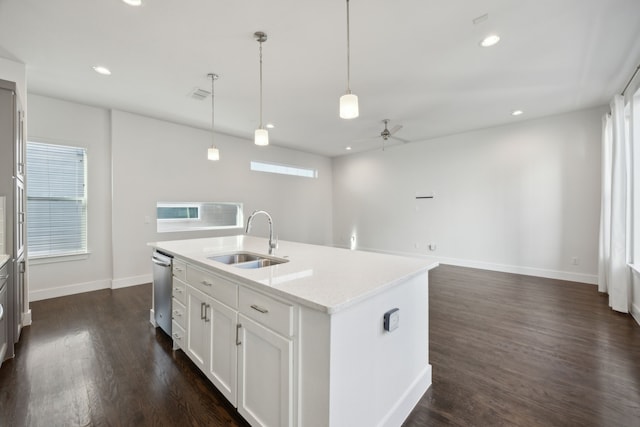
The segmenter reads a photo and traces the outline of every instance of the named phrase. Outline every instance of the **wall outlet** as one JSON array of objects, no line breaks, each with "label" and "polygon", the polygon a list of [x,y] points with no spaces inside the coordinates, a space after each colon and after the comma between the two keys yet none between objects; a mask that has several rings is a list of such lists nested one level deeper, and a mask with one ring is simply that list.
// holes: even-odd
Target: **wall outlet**
[{"label": "wall outlet", "polygon": [[577,257],[572,257],[571,260],[571,265],[579,265],[579,258]]}]

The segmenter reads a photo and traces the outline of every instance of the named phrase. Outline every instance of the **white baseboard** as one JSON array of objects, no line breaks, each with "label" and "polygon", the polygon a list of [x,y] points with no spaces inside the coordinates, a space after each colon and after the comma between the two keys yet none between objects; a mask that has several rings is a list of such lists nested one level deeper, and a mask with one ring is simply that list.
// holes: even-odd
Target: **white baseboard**
[{"label": "white baseboard", "polygon": [[29,301],[36,301],[53,298],[71,295],[103,289],[109,289],[111,286],[111,280],[107,279],[102,280],[62,286],[58,287],[40,290],[30,290],[29,295]]},{"label": "white baseboard", "polygon": [[151,274],[136,276],[114,280],[106,279],[90,282],[73,284],[40,290],[30,290],[29,295],[29,301],[36,301],[53,298],[71,295],[103,289],[116,289],[149,283],[153,280]]},{"label": "white baseboard", "polygon": [[432,384],[432,367],[429,363],[424,371],[420,374],[392,408],[380,422],[378,426],[384,427],[391,426],[400,426],[406,419],[418,403],[424,394]]},{"label": "white baseboard", "polygon": [[[508,265],[471,260],[444,257],[430,256],[408,252],[390,251],[368,248],[358,248],[358,250],[410,257],[431,260],[443,264],[487,270],[533,276],[597,285],[598,274],[590,274],[578,273],[522,266]],[[333,245],[337,247],[348,249],[348,247],[341,245]]]},{"label": "white baseboard", "polygon": [[530,267],[505,265],[478,261],[463,260],[451,258],[436,258],[440,263],[444,264],[495,271],[548,278],[597,285],[598,276],[594,274],[595,275],[554,270],[542,269]]},{"label": "white baseboard", "polygon": [[150,323],[154,326],[152,327],[156,327],[158,326],[155,320],[155,315],[154,310],[152,307],[150,310]]},{"label": "white baseboard", "polygon": [[150,283],[152,282],[152,274],[146,274],[145,275],[135,276],[117,279],[112,280],[111,285],[111,289],[116,289],[133,286]]},{"label": "white baseboard", "polygon": [[30,326],[32,323],[32,313],[30,309],[27,312],[23,313],[22,314],[22,325],[25,326]]},{"label": "white baseboard", "polygon": [[639,305],[632,302],[631,305],[631,314],[632,316],[638,324],[639,326],[640,324],[640,307]]}]

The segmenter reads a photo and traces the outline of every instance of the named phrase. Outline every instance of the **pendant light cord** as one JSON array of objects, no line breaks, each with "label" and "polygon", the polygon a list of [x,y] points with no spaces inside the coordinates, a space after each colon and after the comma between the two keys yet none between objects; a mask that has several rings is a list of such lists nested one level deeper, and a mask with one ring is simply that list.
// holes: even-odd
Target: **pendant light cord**
[{"label": "pendant light cord", "polygon": [[347,93],[349,94],[351,93],[350,86],[350,29],[349,6],[349,0],[346,0],[347,15]]},{"label": "pendant light cord", "polygon": [[262,42],[260,39],[259,43],[260,71],[260,125],[260,129],[263,129],[263,113],[262,109],[263,103],[263,76],[262,65],[263,61],[262,56]]},{"label": "pendant light cord", "polygon": [[211,144],[215,144],[215,137],[213,132],[214,126],[215,115],[214,113],[215,103],[213,99],[213,84],[216,80],[216,76],[215,74],[211,74],[211,125]]}]

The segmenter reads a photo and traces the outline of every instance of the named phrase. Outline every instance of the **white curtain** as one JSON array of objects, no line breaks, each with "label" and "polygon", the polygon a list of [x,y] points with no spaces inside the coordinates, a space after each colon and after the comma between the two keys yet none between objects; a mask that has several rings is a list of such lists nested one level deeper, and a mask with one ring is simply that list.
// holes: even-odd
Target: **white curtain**
[{"label": "white curtain", "polygon": [[602,181],[599,256],[599,272],[598,287],[600,292],[605,292],[609,294],[609,304],[611,308],[617,311],[628,313],[630,305],[630,272],[628,266],[630,253],[628,244],[630,221],[628,216],[629,208],[629,201],[631,152],[626,133],[624,98],[618,94],[611,102],[611,114],[607,114],[603,119],[602,152]]}]

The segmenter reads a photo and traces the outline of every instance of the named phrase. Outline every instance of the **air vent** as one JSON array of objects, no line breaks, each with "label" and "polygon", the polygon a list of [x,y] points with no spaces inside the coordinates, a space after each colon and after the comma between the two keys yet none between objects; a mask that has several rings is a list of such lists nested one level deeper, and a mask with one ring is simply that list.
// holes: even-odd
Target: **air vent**
[{"label": "air vent", "polygon": [[190,96],[194,99],[202,101],[211,95],[211,92],[208,91],[200,88],[196,88],[191,92]]}]

